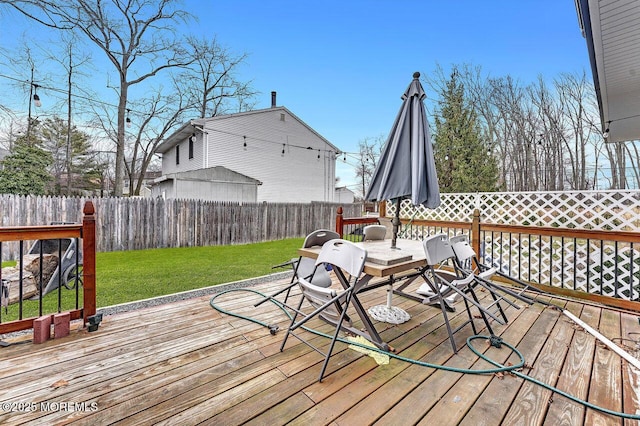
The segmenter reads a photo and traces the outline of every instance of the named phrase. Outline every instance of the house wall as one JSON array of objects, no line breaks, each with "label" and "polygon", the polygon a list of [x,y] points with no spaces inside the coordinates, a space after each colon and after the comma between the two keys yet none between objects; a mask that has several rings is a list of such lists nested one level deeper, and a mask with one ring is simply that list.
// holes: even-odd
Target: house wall
[{"label": "house wall", "polygon": [[[180,143],[180,165],[175,165],[175,147],[163,154],[163,174],[167,174],[210,167],[221,166],[263,182],[257,191],[257,202],[307,202],[316,201],[333,202],[335,197],[335,155],[334,148],[283,108],[217,117],[206,124],[203,132],[197,132],[195,151],[198,153],[193,160],[188,160],[188,143],[186,139]],[[242,146],[246,139],[242,136],[246,136],[247,147]]]},{"label": "house wall", "polygon": [[355,197],[354,198],[354,193],[350,190],[343,188],[337,188],[334,202],[339,203],[350,204],[354,203]]},{"label": "house wall", "polygon": [[174,187],[177,192],[179,198],[209,200],[216,201],[221,200],[233,202],[241,202],[245,203],[252,202],[256,202],[257,196],[257,186],[254,184],[222,182],[192,181],[176,180]]},{"label": "house wall", "polygon": [[210,201],[227,201],[247,203],[253,203],[257,201],[257,190],[260,182],[222,167],[214,167],[216,168],[201,169],[167,175],[166,179],[155,184],[152,188],[152,196],[166,198],[195,199]]},{"label": "house wall", "polygon": [[176,165],[176,148],[174,147],[170,148],[167,152],[163,153],[162,166],[162,170],[164,175],[204,168],[203,140],[203,136],[201,132],[196,132],[196,139],[194,143],[194,154],[193,158],[189,159],[189,142],[187,137],[178,144],[180,151],[180,164]]}]

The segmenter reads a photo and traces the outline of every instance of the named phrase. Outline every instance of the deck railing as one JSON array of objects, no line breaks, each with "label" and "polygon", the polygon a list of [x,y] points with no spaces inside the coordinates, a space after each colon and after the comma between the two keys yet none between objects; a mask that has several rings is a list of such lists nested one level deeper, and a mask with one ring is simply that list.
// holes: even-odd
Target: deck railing
[{"label": "deck railing", "polygon": [[[450,236],[464,234],[469,236],[471,244],[483,263],[499,268],[504,273],[550,292],[594,301],[617,307],[640,311],[640,233],[627,231],[591,230],[481,223],[480,214],[477,210],[469,221],[402,220],[398,238],[421,239],[436,233],[444,233]],[[342,218],[339,210],[336,220],[336,231],[347,238],[352,229],[372,222],[370,217]],[[381,218],[385,217],[384,205],[381,205]]]},{"label": "deck railing", "polygon": [[[88,317],[96,314],[95,267],[96,240],[95,235],[95,209],[92,202],[87,201],[83,209],[83,219],[81,224],[70,224],[39,226],[9,227],[0,227],[0,262],[10,259],[1,259],[1,244],[18,242],[20,249],[18,259],[11,259],[16,261],[17,279],[13,284],[4,279],[0,289],[7,302],[13,286],[14,303],[4,303],[0,313],[0,334],[8,333],[33,328],[34,320],[41,316],[69,311],[71,320],[83,319],[86,324]],[[35,300],[27,300],[25,292],[25,243],[40,241],[39,245],[34,243],[34,252],[36,268],[35,279],[37,294]],[[46,296],[40,297],[47,284],[43,270],[45,263],[43,248],[45,241],[51,241],[56,251],[57,270],[51,271],[56,277],[58,286]],[[75,243],[75,247],[82,247],[82,262],[76,249],[73,255],[69,254],[72,270],[81,271],[74,278],[74,286],[72,290],[63,290],[64,271],[63,266],[64,246],[63,241],[70,239]],[[49,302],[53,296],[58,298],[53,303]]]},{"label": "deck railing", "polygon": [[338,207],[335,221],[336,231],[343,238],[352,241],[361,241],[364,233],[362,233],[364,226],[372,224],[379,224],[379,218],[374,216],[345,218],[343,215],[343,207]]}]

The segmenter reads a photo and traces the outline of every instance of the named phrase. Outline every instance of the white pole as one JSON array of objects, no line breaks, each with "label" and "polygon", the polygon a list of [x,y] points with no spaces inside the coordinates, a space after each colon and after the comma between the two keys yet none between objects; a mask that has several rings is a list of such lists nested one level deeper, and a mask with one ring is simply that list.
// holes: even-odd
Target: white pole
[{"label": "white pole", "polygon": [[626,360],[636,368],[640,371],[640,361],[623,350],[618,346],[600,333],[585,323],[577,317],[566,310],[562,310],[563,314],[564,314],[591,334],[615,352]]}]

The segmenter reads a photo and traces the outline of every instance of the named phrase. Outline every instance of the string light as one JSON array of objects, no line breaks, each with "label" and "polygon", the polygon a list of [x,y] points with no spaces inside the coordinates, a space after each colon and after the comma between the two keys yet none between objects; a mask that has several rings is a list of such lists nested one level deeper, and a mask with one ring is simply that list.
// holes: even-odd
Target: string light
[{"label": "string light", "polygon": [[[73,93],[73,97],[94,103],[110,107],[117,108],[117,105],[99,100],[94,98]],[[134,110],[127,108],[127,116],[125,119],[125,125],[130,128],[132,125],[132,121],[130,115],[133,111],[134,114],[145,114],[145,112]],[[60,89],[55,87],[38,85],[31,83],[36,88],[45,88],[49,91],[59,93],[67,94],[67,90]],[[35,106],[40,107],[42,103],[38,94],[35,92],[32,98]],[[343,161],[347,162],[346,156],[354,154],[355,153],[340,152],[336,152],[333,150],[329,149],[324,151],[334,153],[338,157],[340,153],[344,154]],[[23,82],[23,80],[0,73],[0,77],[18,82]],[[267,139],[252,137],[252,139],[269,143],[278,143],[280,142],[272,141]],[[228,132],[217,129],[210,129],[211,131],[241,136],[232,132]],[[313,150],[313,148],[308,146],[304,147],[295,145],[291,145],[289,147],[309,149]],[[248,147],[246,140],[248,136],[243,136],[243,149]],[[286,146],[288,144],[283,144],[283,155],[285,154]],[[322,148],[318,150],[323,152]],[[162,117],[160,114],[158,117]]]},{"label": "string light", "polygon": [[244,142],[243,141],[243,146],[244,150],[247,150],[247,147],[246,136],[243,136]]},{"label": "string light", "polygon": [[605,139],[609,137],[610,129],[610,125],[612,121],[608,121],[607,124],[607,126],[603,134],[603,138],[605,138]]},{"label": "string light", "polygon": [[33,100],[36,107],[41,107],[42,105],[39,95],[37,93],[37,88],[40,87],[38,84],[33,84],[34,90]]},{"label": "string light", "polygon": [[284,156],[285,154],[285,148],[286,144],[283,143],[283,146],[281,156]]},{"label": "string light", "polygon": [[318,153],[317,158],[319,161],[321,157],[320,153],[320,149],[318,149]]}]

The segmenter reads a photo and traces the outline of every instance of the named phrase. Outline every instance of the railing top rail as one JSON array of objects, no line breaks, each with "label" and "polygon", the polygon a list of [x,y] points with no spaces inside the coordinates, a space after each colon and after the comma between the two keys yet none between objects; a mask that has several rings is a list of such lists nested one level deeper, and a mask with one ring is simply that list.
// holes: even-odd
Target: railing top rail
[{"label": "railing top rail", "polygon": [[569,237],[573,238],[592,239],[607,241],[635,242],[640,242],[640,232],[626,231],[575,229],[571,228],[549,227],[515,225],[493,224],[482,223],[482,231],[502,232],[537,235],[548,236]]},{"label": "railing top rail", "polygon": [[452,221],[440,220],[418,219],[411,219],[401,218],[401,224],[405,225],[410,223],[417,226],[438,226],[454,228],[469,228],[473,222],[469,221]]},{"label": "railing top rail", "polygon": [[20,226],[0,227],[0,241],[12,241],[29,240],[46,239],[69,238],[82,237],[82,224],[66,224],[64,225],[49,225],[27,226]]},{"label": "railing top rail", "polygon": [[378,217],[352,217],[348,218],[344,218],[343,221],[345,224],[366,223],[376,223],[380,220],[379,219]]}]

